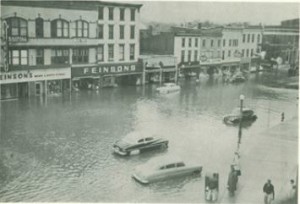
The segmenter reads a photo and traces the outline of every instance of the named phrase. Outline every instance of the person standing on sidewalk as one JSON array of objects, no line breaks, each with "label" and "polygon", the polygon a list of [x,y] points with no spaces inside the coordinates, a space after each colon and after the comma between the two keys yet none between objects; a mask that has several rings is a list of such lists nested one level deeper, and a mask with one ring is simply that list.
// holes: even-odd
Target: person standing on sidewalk
[{"label": "person standing on sidewalk", "polygon": [[268,179],[267,183],[264,184],[263,189],[264,194],[265,192],[264,199],[264,203],[267,204],[271,204],[271,203],[274,199],[275,196],[274,187],[271,183],[271,181],[272,180]]},{"label": "person standing on sidewalk", "polygon": [[235,190],[236,192],[237,187],[237,183],[238,179],[237,172],[235,170],[233,165],[231,165],[231,170],[228,177],[228,184],[227,182],[229,192],[231,197],[232,195],[233,197]]}]

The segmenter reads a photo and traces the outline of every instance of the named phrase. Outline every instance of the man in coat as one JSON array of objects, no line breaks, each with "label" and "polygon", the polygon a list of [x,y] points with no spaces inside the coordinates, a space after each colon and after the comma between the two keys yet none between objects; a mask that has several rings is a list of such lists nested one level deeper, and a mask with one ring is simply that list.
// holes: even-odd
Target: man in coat
[{"label": "man in coat", "polygon": [[272,184],[270,179],[268,179],[267,183],[264,184],[263,189],[264,194],[265,192],[264,199],[264,203],[267,204],[271,204],[272,200],[274,200],[275,194],[274,190],[274,186]]},{"label": "man in coat", "polygon": [[231,170],[228,177],[228,189],[230,193],[230,195],[234,195],[234,193],[237,188],[236,185],[237,187],[238,176],[236,171],[235,170],[233,165],[231,165]]}]

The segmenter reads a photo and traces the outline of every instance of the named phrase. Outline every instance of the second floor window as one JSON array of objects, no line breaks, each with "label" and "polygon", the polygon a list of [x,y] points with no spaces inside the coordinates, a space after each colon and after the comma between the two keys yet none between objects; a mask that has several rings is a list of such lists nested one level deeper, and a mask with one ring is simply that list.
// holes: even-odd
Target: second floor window
[{"label": "second floor window", "polygon": [[188,54],[188,62],[192,61],[191,60],[191,51],[189,49]]},{"label": "second floor window", "polygon": [[35,20],[36,30],[36,37],[39,38],[43,38],[44,36],[44,27],[43,29],[44,25],[44,20],[42,18],[38,18]]},{"label": "second floor window", "polygon": [[124,51],[125,53],[125,48],[124,44],[120,44],[119,47],[119,61],[124,61],[125,57]]},{"label": "second floor window", "polygon": [[26,50],[12,50],[11,52],[10,50],[10,54],[11,64],[14,65],[28,65],[28,51]]},{"label": "second floor window", "polygon": [[205,47],[206,45],[206,40],[204,38],[202,41],[202,47]]},{"label": "second floor window", "polygon": [[76,20],[76,37],[88,37],[89,32],[87,31],[89,31],[89,27],[88,22],[82,20],[78,20],[77,22]]},{"label": "second floor window", "polygon": [[98,10],[98,18],[99,20],[103,20],[103,15],[104,17],[103,12],[103,7],[99,7]]},{"label": "second floor window", "polygon": [[75,48],[77,49],[73,49],[72,62],[72,63],[76,64],[77,63],[88,63],[88,61],[89,49],[87,48]]},{"label": "second floor window", "polygon": [[185,38],[182,38],[182,47],[185,47]]},{"label": "second floor window", "polygon": [[192,45],[192,39],[190,37],[188,43],[189,47],[193,46]]},{"label": "second floor window", "polygon": [[260,43],[260,34],[258,34],[257,37],[257,43]]},{"label": "second floor window", "polygon": [[227,46],[226,45],[226,41],[227,40],[223,39],[223,47]]},{"label": "second floor window", "polygon": [[113,39],[114,37],[114,26],[113,25],[109,25],[109,39]]},{"label": "second floor window", "polygon": [[54,37],[69,37],[69,24],[66,20],[58,19],[51,22],[51,36]]},{"label": "second floor window", "polygon": [[11,36],[18,36],[27,37],[27,21],[21,18],[17,17],[14,17],[6,19],[6,21],[9,27],[8,28],[8,35]]},{"label": "second floor window", "polygon": [[181,62],[184,62],[185,56],[185,51],[183,49],[181,52]]},{"label": "second floor window", "polygon": [[254,43],[255,39],[255,34],[252,34],[252,43]]},{"label": "second floor window", "polygon": [[69,50],[67,49],[52,49],[51,52],[51,64],[69,64]]},{"label": "second floor window", "polygon": [[124,8],[120,8],[120,21],[124,21],[125,17],[124,19],[125,14],[124,16],[125,12],[125,9]]},{"label": "second floor window", "polygon": [[198,59],[198,51],[195,51],[194,54],[194,61],[197,61]]},{"label": "second floor window", "polygon": [[124,39],[124,25],[120,25],[120,31],[119,29],[120,33],[120,37],[119,35],[120,39]]},{"label": "second floor window", "polygon": [[44,50],[42,49],[37,49],[36,52],[36,64],[39,65],[44,65]]},{"label": "second floor window", "polygon": [[214,40],[211,40],[211,47],[215,46],[214,45]]},{"label": "second floor window", "polygon": [[130,39],[134,39],[135,37],[135,26],[130,26]]},{"label": "second floor window", "polygon": [[108,61],[113,61],[114,59],[114,44],[109,44],[108,47]]},{"label": "second floor window", "polygon": [[130,60],[134,60],[135,58],[135,45],[134,44],[130,44]]},{"label": "second floor window", "polygon": [[228,50],[228,57],[231,57],[231,52],[232,51]]},{"label": "second floor window", "polygon": [[219,38],[218,43],[218,47],[221,47],[221,40]]},{"label": "second floor window", "polygon": [[130,11],[131,15],[131,18],[130,16],[131,21],[135,21],[135,9],[131,9],[131,13]]},{"label": "second floor window", "polygon": [[196,38],[195,41],[195,47],[198,47],[198,38]]},{"label": "second floor window", "polygon": [[248,44],[250,41],[250,34],[248,34],[247,39]]},{"label": "second floor window", "polygon": [[104,45],[102,44],[98,46],[97,49],[97,61],[104,61]]},{"label": "second floor window", "polygon": [[103,39],[103,33],[104,33],[103,29],[103,25],[98,25],[97,30],[97,36],[99,39]]},{"label": "second floor window", "polygon": [[110,7],[109,10],[109,20],[113,20],[114,14],[114,8]]},{"label": "second floor window", "polygon": [[243,43],[247,42],[246,41],[246,34],[243,34]]}]

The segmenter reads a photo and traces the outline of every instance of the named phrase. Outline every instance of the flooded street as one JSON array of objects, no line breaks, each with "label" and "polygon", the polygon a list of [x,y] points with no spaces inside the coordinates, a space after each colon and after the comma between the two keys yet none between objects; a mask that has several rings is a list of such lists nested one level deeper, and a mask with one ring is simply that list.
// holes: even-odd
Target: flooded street
[{"label": "flooded street", "polygon": [[[164,202],[204,202],[204,176],[206,171],[220,172],[220,185],[225,186],[230,164],[237,145],[238,133],[238,127],[227,126],[223,122],[223,116],[230,113],[233,109],[239,106],[239,98],[241,94],[245,95],[244,105],[254,110],[258,118],[250,127],[244,128],[241,145],[241,150],[247,146],[247,139],[268,128],[280,123],[282,111],[286,120],[293,117],[297,114],[297,102],[298,90],[271,88],[265,85],[276,79],[272,75],[264,74],[252,75],[246,83],[238,84],[225,84],[216,79],[206,79],[197,84],[195,80],[180,81],[182,91],[164,96],[155,92],[156,85],[149,85],[137,87],[121,87],[113,89],[102,89],[98,92],[92,91],[83,91],[72,94],[71,98],[65,97],[58,97],[48,98],[46,103],[39,100],[24,100],[1,102],[0,170],[0,201],[47,202]],[[191,158],[198,161],[203,167],[203,176],[190,176],[163,181],[144,186],[132,179],[131,175],[135,166],[145,163],[149,159],[156,156],[169,154],[175,154],[185,158]],[[149,135],[159,135],[169,140],[169,148],[164,151],[155,151],[129,157],[120,157],[112,153],[112,144],[132,131]]]}]

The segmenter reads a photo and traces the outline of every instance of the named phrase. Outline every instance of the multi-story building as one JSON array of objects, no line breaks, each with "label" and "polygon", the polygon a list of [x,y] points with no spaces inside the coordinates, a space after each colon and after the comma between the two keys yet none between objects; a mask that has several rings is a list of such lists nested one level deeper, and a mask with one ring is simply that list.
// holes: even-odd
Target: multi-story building
[{"label": "multi-story building", "polygon": [[290,20],[282,21],[281,25],[275,26],[264,26],[263,33],[262,50],[266,52],[266,57],[265,55],[266,60],[273,62],[275,61],[280,64],[282,63],[292,66],[292,68],[298,66],[299,62],[299,19],[294,19]]},{"label": "multi-story building", "polygon": [[1,87],[1,99],[14,98],[24,96],[56,94],[75,86],[91,88],[103,85],[107,81],[113,81],[117,77],[131,75],[142,77],[142,67],[138,66],[139,46],[139,38],[140,4],[131,4],[96,1],[62,1],[58,2],[52,1],[1,1],[1,21],[3,34],[1,46],[2,51],[0,83]]}]

